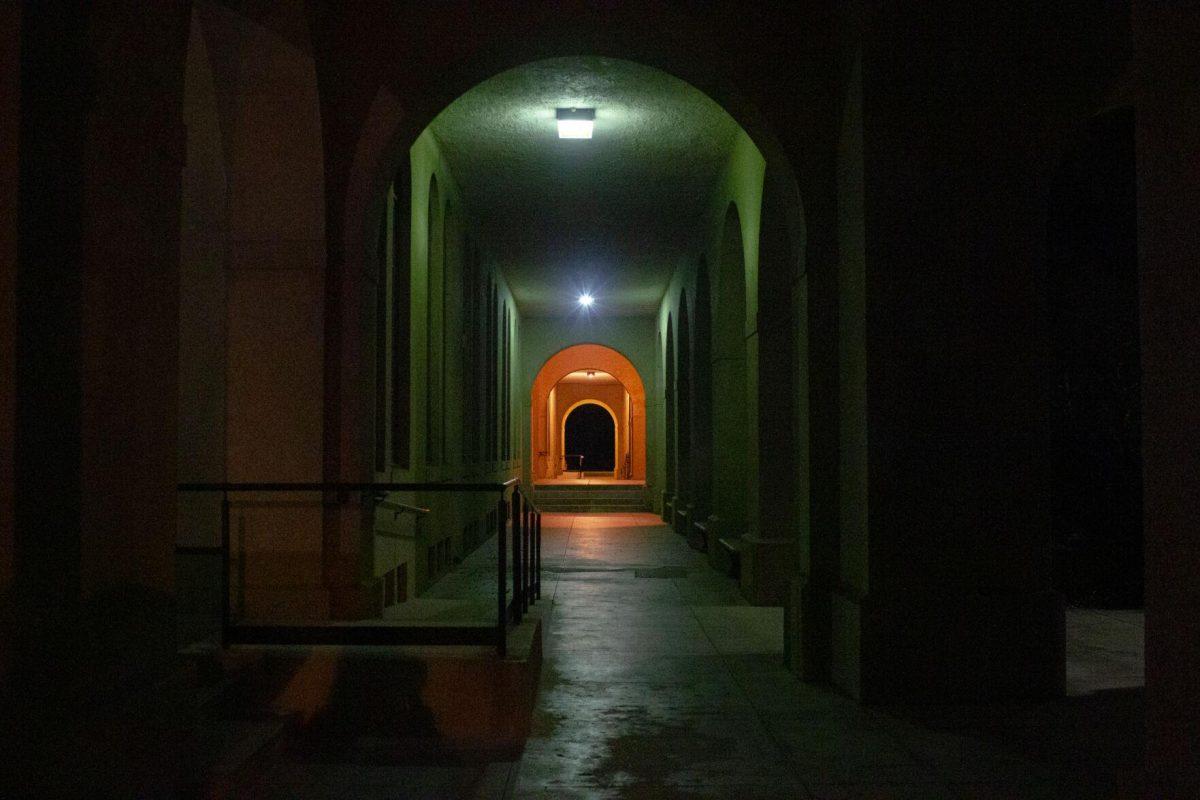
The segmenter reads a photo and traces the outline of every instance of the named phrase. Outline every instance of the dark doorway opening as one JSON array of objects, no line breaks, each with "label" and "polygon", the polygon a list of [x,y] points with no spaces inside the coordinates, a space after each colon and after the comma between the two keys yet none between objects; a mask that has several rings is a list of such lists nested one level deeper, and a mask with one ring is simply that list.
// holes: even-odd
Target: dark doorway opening
[{"label": "dark doorway opening", "polygon": [[587,472],[612,472],[615,467],[615,426],[611,414],[603,407],[594,403],[586,403],[578,406],[569,413],[565,420],[564,444],[567,455],[583,455],[583,469]]}]

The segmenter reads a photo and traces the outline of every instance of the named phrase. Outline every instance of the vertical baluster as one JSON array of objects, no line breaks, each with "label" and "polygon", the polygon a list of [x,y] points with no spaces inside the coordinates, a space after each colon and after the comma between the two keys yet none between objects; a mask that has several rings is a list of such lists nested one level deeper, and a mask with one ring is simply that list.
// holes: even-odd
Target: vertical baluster
[{"label": "vertical baluster", "polygon": [[230,610],[231,591],[230,578],[230,561],[231,557],[230,546],[231,539],[230,530],[230,505],[227,491],[221,491],[221,553],[222,557],[221,574],[222,606],[221,629],[221,642],[223,647],[228,646],[231,617]]},{"label": "vertical baluster", "polygon": [[523,564],[523,608],[527,611],[532,603],[532,585],[531,530],[530,522],[531,516],[529,505],[522,496],[522,508],[523,554],[524,559]]},{"label": "vertical baluster", "polygon": [[536,512],[534,553],[535,555],[535,589],[536,597],[540,600],[541,594],[541,563],[542,527],[542,514],[540,510]]},{"label": "vertical baluster", "polygon": [[512,495],[511,510],[513,529],[512,535],[513,545],[512,559],[513,563],[513,577],[512,581],[513,589],[513,623],[519,623],[524,609],[522,563],[523,558],[522,547],[522,531],[520,511],[521,504],[519,492],[514,491]]},{"label": "vertical baluster", "polygon": [[498,565],[498,594],[497,639],[496,643],[498,654],[503,658],[506,654],[506,639],[508,618],[507,607],[507,574],[506,511],[503,493],[501,493],[496,512],[497,525]]}]

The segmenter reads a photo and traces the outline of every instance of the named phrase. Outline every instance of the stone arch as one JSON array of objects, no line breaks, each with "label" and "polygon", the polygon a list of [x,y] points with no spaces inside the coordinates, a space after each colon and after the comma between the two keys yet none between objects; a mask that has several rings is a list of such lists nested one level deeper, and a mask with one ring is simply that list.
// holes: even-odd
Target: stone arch
[{"label": "stone arch", "polygon": [[678,320],[678,334],[676,380],[676,472],[676,496],[684,506],[693,502],[692,451],[692,364],[693,338],[691,327],[686,288],[681,290],[677,308]]},{"label": "stone arch", "polygon": [[691,495],[698,519],[706,518],[711,511],[713,394],[715,390],[712,379],[712,294],[706,259],[702,255],[697,266],[692,332],[692,441],[690,449],[692,462]]},{"label": "stone arch", "polygon": [[[180,481],[223,481],[226,474],[226,415],[227,349],[226,334],[227,256],[229,224],[227,203],[228,175],[223,145],[218,92],[199,11],[193,7],[187,47],[181,115],[186,131],[184,168],[180,180],[179,316],[178,473]],[[209,529],[217,497],[181,497],[177,543],[206,546],[212,543]]]},{"label": "stone arch", "polygon": [[[180,350],[179,371],[192,384],[203,383],[202,397],[222,393],[222,431],[211,413],[181,400],[181,431],[210,440],[223,456],[222,477],[230,481],[318,481],[337,474],[345,457],[359,458],[370,469],[375,451],[361,440],[348,448],[341,439],[340,418],[360,406],[369,425],[375,416],[372,393],[343,392],[343,345],[348,337],[356,348],[366,346],[358,332],[346,333],[344,311],[329,283],[338,276],[327,270],[325,140],[317,75],[302,2],[279,3],[267,15],[243,14],[206,1],[192,6],[183,105],[189,155],[199,157],[184,170],[182,227],[186,241],[190,230],[203,225],[209,250],[200,271],[196,236],[180,249],[180,290],[201,292],[182,304],[195,306],[180,318],[182,342],[205,330],[218,331],[219,369],[211,350],[198,360],[195,347]],[[247,574],[240,611],[248,616],[302,611],[319,617],[340,615],[340,592],[355,593],[356,564],[337,551],[339,517],[315,504],[284,515],[274,509],[247,506],[236,511],[245,536]],[[222,222],[194,202],[214,194],[199,183],[213,178],[218,163],[223,164]],[[295,578],[282,590],[276,576],[286,572]],[[218,536],[209,516],[208,537]],[[205,316],[202,325],[191,317],[193,312]]]},{"label": "stone arch", "polygon": [[672,314],[668,313],[666,324],[664,358],[664,413],[665,427],[664,438],[665,464],[663,495],[663,504],[664,518],[671,521],[668,503],[673,498],[676,486],[675,479],[675,343]]},{"label": "stone arch", "polygon": [[425,416],[426,424],[425,447],[425,462],[428,467],[441,464],[443,435],[441,412],[443,404],[443,372],[444,360],[441,348],[443,344],[442,327],[444,314],[443,295],[445,266],[444,253],[444,212],[437,174],[429,178],[428,202],[425,216],[427,237],[425,288],[425,370]]},{"label": "stone arch", "polygon": [[746,344],[746,293],[744,247],[739,212],[732,202],[727,208],[721,235],[721,259],[718,268],[712,345],[713,417],[713,497],[714,513],[720,516],[729,532],[738,535],[744,532],[748,523],[747,482],[750,439],[747,415],[748,394]]},{"label": "stone arch", "polygon": [[[380,176],[390,174],[397,162],[407,158],[409,149],[441,111],[474,86],[503,71],[548,58],[588,55],[622,59],[657,69],[685,81],[720,105],[744,131],[766,161],[763,198],[770,196],[786,223],[780,228],[786,238],[787,257],[762,262],[762,266],[744,278],[754,301],[758,301],[757,282],[764,270],[786,269],[789,273],[772,282],[788,286],[782,297],[791,298],[790,282],[802,275],[807,255],[805,212],[800,187],[820,184],[810,176],[804,182],[773,131],[773,124],[752,99],[721,76],[730,72],[731,65],[717,64],[715,54],[692,49],[695,38],[683,37],[674,45],[664,44],[659,37],[639,42],[639,34],[618,33],[618,28],[606,28],[582,41],[575,35],[530,36],[526,27],[522,36],[489,33],[492,44],[449,59],[454,69],[409,70],[408,75],[420,75],[421,91],[405,93],[406,105],[402,110],[388,89],[380,89],[372,101],[354,109],[367,108],[356,144],[363,154],[349,180],[346,196],[369,197]],[[345,224],[348,240],[362,227],[348,201]],[[556,26],[552,20],[531,21],[534,30]],[[697,485],[710,483],[699,476],[712,470],[700,464]],[[674,483],[677,464],[669,464],[667,481]],[[694,443],[685,446],[701,456],[712,447],[697,448]],[[687,15],[680,13],[680,29],[689,28]],[[666,460],[675,461],[674,447],[667,447]],[[707,487],[698,494],[708,502],[712,492]],[[692,403],[697,410],[706,403],[693,398]],[[791,313],[787,322],[792,325],[799,316]],[[755,219],[757,207],[745,211]],[[661,417],[655,417],[659,425],[668,422]],[[807,419],[798,422],[807,430]],[[359,170],[358,164],[374,166]],[[698,369],[692,357],[692,372]]]},{"label": "stone arch", "polygon": [[[576,370],[591,369],[608,373],[623,385],[630,399],[633,422],[629,432],[632,479],[645,481],[647,476],[646,435],[646,392],[644,383],[634,364],[622,353],[608,346],[592,343],[581,343],[564,348],[548,358],[537,373],[532,385],[530,426],[531,448],[535,461],[531,468],[532,479],[548,477],[552,474],[552,466],[548,460],[553,451],[553,436],[547,424],[551,391],[565,375]],[[623,455],[618,451],[618,466]]]}]

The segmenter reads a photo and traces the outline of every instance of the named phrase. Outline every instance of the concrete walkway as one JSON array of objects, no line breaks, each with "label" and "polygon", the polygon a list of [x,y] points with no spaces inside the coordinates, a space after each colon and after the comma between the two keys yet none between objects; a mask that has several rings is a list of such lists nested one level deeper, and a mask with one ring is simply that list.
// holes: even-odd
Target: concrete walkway
[{"label": "concrete walkway", "polygon": [[1135,726],[1141,695],[1119,693],[1100,701],[993,707],[869,710],[833,692],[799,682],[782,665],[782,609],[752,608],[741,602],[732,581],[713,572],[700,555],[652,515],[563,515],[546,515],[543,521],[544,597],[553,603],[545,612],[544,663],[532,734],[508,792],[516,798],[921,798],[1088,798],[1136,796],[1138,744],[1124,729]]},{"label": "concrete walkway", "polygon": [[[1161,797],[1141,784],[1142,710],[1140,683],[1140,622],[1129,613],[1076,611],[1068,614],[1068,684],[1074,696],[1048,703],[868,709],[830,689],[801,683],[782,664],[782,609],[747,607],[732,581],[716,573],[685,541],[651,514],[545,514],[543,520],[543,663],[531,734],[518,763],[408,753],[403,730],[381,733],[364,720],[344,744],[337,738],[318,748],[287,741],[244,783],[219,796],[315,800],[338,798],[459,800],[673,798],[800,798],[883,800],[1086,800]],[[495,588],[490,571],[470,568],[441,588],[449,598]]]}]

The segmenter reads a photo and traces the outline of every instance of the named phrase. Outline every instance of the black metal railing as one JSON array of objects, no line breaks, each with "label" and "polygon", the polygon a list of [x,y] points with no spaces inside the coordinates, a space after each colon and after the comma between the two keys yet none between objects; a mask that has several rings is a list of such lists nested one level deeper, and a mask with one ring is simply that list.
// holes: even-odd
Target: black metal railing
[{"label": "black metal railing", "polygon": [[[517,624],[541,596],[541,512],[523,490],[518,477],[495,483],[386,482],[382,483],[294,482],[180,483],[179,492],[220,494],[221,616],[221,644],[336,644],[381,645],[420,644],[434,645],[493,644],[501,656],[506,655],[508,628]],[[431,513],[431,509],[385,500],[390,492],[457,493],[496,493],[497,583],[497,607],[494,627],[484,629],[467,625],[355,625],[353,621],[329,625],[262,624],[255,625],[235,624],[231,607],[231,493],[295,493],[300,492],[321,492],[324,505],[343,505],[353,493],[370,498],[375,507],[382,505],[394,514],[407,513],[418,519]],[[511,570],[508,562],[511,527]]]},{"label": "black metal railing", "polygon": [[569,463],[566,461],[573,458],[578,459],[577,466],[577,470],[581,479],[584,477],[584,464],[585,456],[582,454],[563,454],[564,464],[564,471],[570,471]]}]

